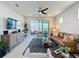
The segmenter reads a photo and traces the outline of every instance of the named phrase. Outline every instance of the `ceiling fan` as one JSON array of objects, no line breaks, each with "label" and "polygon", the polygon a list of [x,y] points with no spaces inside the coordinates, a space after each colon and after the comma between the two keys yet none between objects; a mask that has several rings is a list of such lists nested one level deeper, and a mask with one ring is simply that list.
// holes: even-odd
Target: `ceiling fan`
[{"label": "ceiling fan", "polygon": [[46,15],[48,14],[44,11],[48,10],[48,8],[42,9],[41,10],[41,6],[38,11],[40,13],[41,11],[41,13]]}]

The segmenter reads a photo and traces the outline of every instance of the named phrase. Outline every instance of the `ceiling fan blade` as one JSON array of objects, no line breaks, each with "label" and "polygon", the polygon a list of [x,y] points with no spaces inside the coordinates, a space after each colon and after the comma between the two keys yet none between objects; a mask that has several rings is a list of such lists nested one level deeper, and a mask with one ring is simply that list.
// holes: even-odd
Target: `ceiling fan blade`
[{"label": "ceiling fan blade", "polygon": [[42,10],[42,14],[46,14],[47,15],[47,13],[46,13],[43,11]]},{"label": "ceiling fan blade", "polygon": [[48,14],[44,12],[47,10],[49,9],[47,8],[46,8],[42,10],[40,10],[41,8],[37,11],[40,12],[43,14],[47,15]]},{"label": "ceiling fan blade", "polygon": [[47,8],[46,8],[41,11],[45,11],[49,9]]}]

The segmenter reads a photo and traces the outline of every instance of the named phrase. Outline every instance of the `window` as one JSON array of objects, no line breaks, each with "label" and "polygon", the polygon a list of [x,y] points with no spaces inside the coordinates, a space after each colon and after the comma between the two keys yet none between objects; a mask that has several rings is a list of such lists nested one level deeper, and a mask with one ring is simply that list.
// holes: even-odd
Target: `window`
[{"label": "window", "polygon": [[63,23],[63,17],[60,17],[59,19],[59,23]]},{"label": "window", "polygon": [[39,21],[32,21],[30,22],[31,28],[31,30],[37,30],[38,32],[39,28]]}]

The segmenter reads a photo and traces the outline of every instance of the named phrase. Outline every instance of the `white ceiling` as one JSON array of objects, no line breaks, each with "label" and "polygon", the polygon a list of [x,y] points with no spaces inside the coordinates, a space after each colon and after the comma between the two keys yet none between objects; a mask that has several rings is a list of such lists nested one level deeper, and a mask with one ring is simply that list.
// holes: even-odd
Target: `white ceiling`
[{"label": "white ceiling", "polygon": [[[4,1],[6,2],[2,2],[4,3],[8,6],[10,7],[20,14],[24,16],[37,16],[38,14],[38,8],[41,7],[42,9],[47,8],[49,9],[45,12],[49,13],[46,15],[51,16],[55,16],[61,12],[75,2],[73,1]],[[15,3],[16,5],[16,3],[21,7],[16,7]]]}]

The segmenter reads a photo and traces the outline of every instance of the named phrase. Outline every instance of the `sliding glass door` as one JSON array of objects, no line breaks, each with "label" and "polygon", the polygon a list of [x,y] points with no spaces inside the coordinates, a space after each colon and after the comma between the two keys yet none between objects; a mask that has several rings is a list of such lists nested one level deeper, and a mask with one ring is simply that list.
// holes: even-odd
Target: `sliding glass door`
[{"label": "sliding glass door", "polygon": [[47,20],[43,20],[42,23],[43,21],[42,26],[43,30],[42,28],[43,32],[43,41],[48,41],[48,37],[49,27],[48,29],[49,25],[47,24],[49,24]]},{"label": "sliding glass door", "polygon": [[49,24],[48,20],[37,20],[35,21],[31,21],[30,25],[31,23],[31,30],[36,32],[37,36],[37,38],[42,38],[43,41],[47,41],[48,39],[49,26],[48,24]]}]

